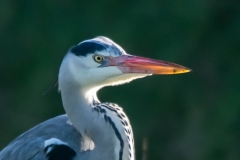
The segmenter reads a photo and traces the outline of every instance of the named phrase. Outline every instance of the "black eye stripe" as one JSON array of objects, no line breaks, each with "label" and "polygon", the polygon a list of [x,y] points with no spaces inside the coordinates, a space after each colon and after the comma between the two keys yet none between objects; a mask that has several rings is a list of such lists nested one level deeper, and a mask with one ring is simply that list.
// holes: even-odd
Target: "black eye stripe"
[{"label": "black eye stripe", "polygon": [[97,53],[102,51],[111,52],[111,54],[115,56],[119,56],[125,53],[125,52],[121,47],[116,44],[111,40],[105,37],[96,37],[96,38],[83,41],[77,45],[70,48],[69,51],[71,53],[77,56],[82,56],[86,57],[88,54],[92,54]]},{"label": "black eye stripe", "polygon": [[105,46],[95,42],[85,42],[81,43],[78,45],[71,48],[70,51],[77,56],[85,56],[90,53],[93,53],[97,51],[101,51],[106,49]]}]

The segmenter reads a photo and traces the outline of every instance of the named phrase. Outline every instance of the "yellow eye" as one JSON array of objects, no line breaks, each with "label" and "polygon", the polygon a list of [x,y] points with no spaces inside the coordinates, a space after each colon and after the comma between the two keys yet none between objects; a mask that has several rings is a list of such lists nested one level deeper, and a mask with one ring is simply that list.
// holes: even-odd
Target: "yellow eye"
[{"label": "yellow eye", "polygon": [[95,62],[100,63],[103,61],[103,57],[98,55],[94,55],[93,58]]}]

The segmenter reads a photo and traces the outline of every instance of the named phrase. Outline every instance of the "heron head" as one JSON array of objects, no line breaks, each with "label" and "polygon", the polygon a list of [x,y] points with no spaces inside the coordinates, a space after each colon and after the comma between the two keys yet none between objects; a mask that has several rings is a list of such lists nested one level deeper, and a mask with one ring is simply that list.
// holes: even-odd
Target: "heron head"
[{"label": "heron head", "polygon": [[135,79],[144,77],[149,75],[156,74],[174,74],[185,73],[190,71],[190,69],[173,63],[136,56],[130,55],[125,52],[121,47],[108,38],[104,37],[97,37],[93,39],[86,40],[71,48],[70,49],[65,57],[61,66],[59,75],[59,79],[63,79],[71,81],[74,81],[82,87],[91,88],[96,88],[98,89],[105,86],[113,85],[117,85],[129,82]]}]

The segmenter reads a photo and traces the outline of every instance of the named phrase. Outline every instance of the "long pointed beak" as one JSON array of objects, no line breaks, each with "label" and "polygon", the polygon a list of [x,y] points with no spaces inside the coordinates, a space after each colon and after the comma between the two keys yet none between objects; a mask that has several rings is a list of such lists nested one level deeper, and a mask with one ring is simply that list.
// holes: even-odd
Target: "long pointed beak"
[{"label": "long pointed beak", "polygon": [[192,70],[188,68],[180,65],[169,62],[142,57],[138,56],[126,55],[121,55],[123,56],[113,57],[108,57],[107,60],[106,64],[103,65],[106,66],[115,66],[119,68],[123,73],[134,73],[153,74],[175,74],[186,73],[191,71]]}]

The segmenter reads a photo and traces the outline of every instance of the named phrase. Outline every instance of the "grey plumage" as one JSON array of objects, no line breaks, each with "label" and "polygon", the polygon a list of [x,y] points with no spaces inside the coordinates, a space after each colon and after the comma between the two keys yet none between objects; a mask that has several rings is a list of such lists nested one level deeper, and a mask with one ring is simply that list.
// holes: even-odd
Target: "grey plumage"
[{"label": "grey plumage", "polygon": [[81,146],[80,146],[82,139],[82,137],[78,131],[69,123],[68,122],[68,118],[65,114],[60,116],[56,117],[46,121],[34,127],[21,135],[14,140],[5,148],[0,152],[0,160],[16,160],[20,159],[25,160],[42,160],[46,159],[46,156],[44,152],[44,141],[53,138],[53,137],[61,140],[68,143],[69,146],[77,151],[77,157],[81,156],[82,157],[86,156],[86,154],[84,155],[81,151]]}]

